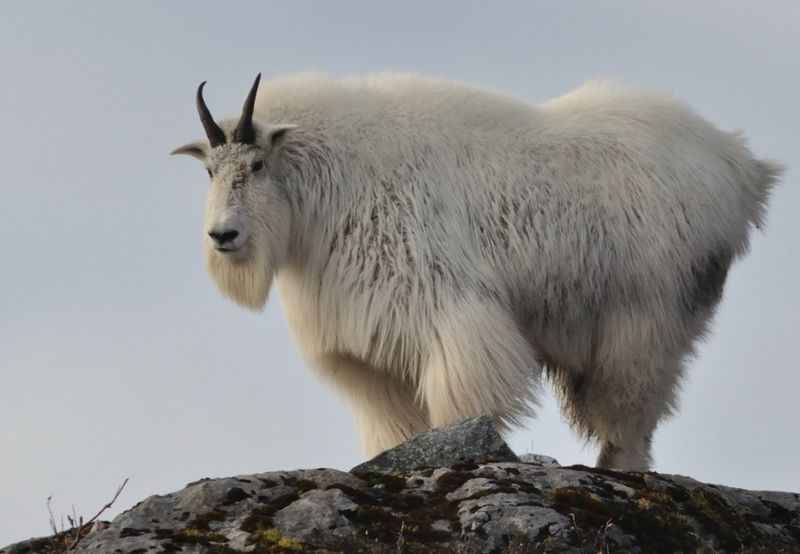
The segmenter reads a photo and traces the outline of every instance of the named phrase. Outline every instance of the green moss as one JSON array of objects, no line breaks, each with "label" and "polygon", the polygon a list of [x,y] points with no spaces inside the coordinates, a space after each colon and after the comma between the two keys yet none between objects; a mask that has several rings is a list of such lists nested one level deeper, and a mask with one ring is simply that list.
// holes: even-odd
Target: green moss
[{"label": "green moss", "polygon": [[279,541],[281,537],[281,533],[275,528],[270,528],[265,530],[256,530],[254,533],[256,540],[262,540],[267,541],[272,543]]},{"label": "green moss", "polygon": [[271,527],[269,528],[260,528],[253,531],[248,539],[247,543],[263,549],[268,552],[284,550],[297,551],[303,550],[303,544],[298,540],[288,537],[283,536],[278,529]]},{"label": "green moss", "polygon": [[648,509],[642,510],[638,501],[630,502],[616,502],[612,500],[602,499],[579,487],[563,487],[555,490],[553,494],[554,507],[564,515],[574,515],[578,539],[581,544],[591,543],[596,536],[597,530],[603,528],[610,520],[623,531],[636,537],[644,544],[650,545],[653,553],[694,552],[701,546],[686,520],[671,502],[667,505],[657,502],[650,498],[646,498]]},{"label": "green moss", "polygon": [[302,544],[294,539],[283,537],[278,542],[278,546],[284,548],[291,550],[302,550]]},{"label": "green moss", "polygon": [[184,544],[197,544],[209,546],[212,543],[223,543],[227,542],[227,538],[221,533],[204,529],[190,527],[174,532],[163,532],[162,535],[156,534],[161,538],[169,538],[173,543]]}]

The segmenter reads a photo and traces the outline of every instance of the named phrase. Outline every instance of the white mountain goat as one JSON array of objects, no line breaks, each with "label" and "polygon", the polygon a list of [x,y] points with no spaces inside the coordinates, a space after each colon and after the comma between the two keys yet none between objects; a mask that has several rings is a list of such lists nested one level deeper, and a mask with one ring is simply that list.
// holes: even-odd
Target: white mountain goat
[{"label": "white mountain goat", "polygon": [[277,80],[260,88],[257,77],[239,118],[215,123],[198,88],[197,107],[208,138],[174,150],[201,159],[211,177],[206,214],[205,254],[208,270],[223,294],[247,308],[262,309],[274,278],[293,334],[309,363],[342,391],[352,406],[366,453],[376,454],[423,430],[479,414],[492,414],[500,431],[532,414],[543,372],[555,385],[566,416],[580,434],[601,444],[598,466],[641,470],[650,467],[651,436],[658,423],[674,410],[685,363],[704,332],[719,300],[731,261],[747,251],[749,230],[762,224],[767,197],[781,170],[777,163],[756,159],[739,135],[720,131],[670,97],[595,82],[537,107],[514,99],[454,83],[408,75],[383,75],[339,80],[310,74]]}]

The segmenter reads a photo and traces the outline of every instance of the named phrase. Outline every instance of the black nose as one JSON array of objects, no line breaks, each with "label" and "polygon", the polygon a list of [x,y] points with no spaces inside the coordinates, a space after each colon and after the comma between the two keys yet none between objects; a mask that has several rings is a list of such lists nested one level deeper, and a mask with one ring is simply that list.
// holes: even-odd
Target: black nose
[{"label": "black nose", "polygon": [[220,246],[224,245],[233,241],[238,237],[239,233],[237,230],[227,230],[221,231],[213,230],[208,232],[208,235]]}]

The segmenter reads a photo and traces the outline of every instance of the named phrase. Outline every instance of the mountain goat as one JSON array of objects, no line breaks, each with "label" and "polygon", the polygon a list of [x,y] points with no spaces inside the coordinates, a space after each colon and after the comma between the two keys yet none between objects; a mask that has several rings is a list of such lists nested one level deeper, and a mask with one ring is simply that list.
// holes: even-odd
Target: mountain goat
[{"label": "mountain goat", "polygon": [[730,263],[747,250],[749,230],[762,224],[768,195],[782,170],[777,163],[756,159],[739,135],[720,131],[671,97],[594,82],[539,106],[451,82],[408,75],[386,74],[338,80],[307,74],[252,86],[239,118],[215,123],[198,88],[197,105],[207,138],[173,150],[202,160],[211,178],[205,218],[204,250],[208,271],[223,294],[246,308],[262,309],[274,278],[293,334],[309,364],[342,392],[352,407],[366,453],[376,454],[423,430],[479,414],[491,414],[502,431],[533,413],[542,376],[554,383],[566,417],[580,434],[601,444],[598,466],[640,471],[651,466],[651,436],[660,421],[674,411],[685,364],[718,305]]}]

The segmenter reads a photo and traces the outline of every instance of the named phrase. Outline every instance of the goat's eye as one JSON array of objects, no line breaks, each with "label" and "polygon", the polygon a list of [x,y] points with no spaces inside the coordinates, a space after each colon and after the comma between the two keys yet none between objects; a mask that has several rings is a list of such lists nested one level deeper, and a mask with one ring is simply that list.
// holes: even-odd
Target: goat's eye
[{"label": "goat's eye", "polygon": [[206,168],[207,170],[207,172],[210,178],[213,178],[213,174],[211,170],[212,169]]},{"label": "goat's eye", "polygon": [[260,161],[255,161],[251,166],[251,168],[252,172],[256,172],[260,171],[263,167],[263,162],[259,160]]}]

